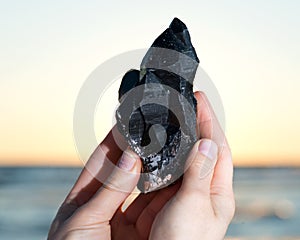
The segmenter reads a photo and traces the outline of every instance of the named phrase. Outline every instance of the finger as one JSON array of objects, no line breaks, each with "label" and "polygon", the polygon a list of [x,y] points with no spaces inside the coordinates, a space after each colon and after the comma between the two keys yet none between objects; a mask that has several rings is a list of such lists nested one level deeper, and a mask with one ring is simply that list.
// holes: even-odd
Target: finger
[{"label": "finger", "polygon": [[215,189],[218,188],[222,191],[221,189],[225,188],[230,190],[232,187],[233,167],[231,153],[229,146],[224,133],[209,102],[207,98],[204,93],[200,92],[196,92],[195,96],[197,100],[197,107],[198,121],[200,132],[201,137],[205,138],[209,138],[213,140],[217,144],[219,149],[218,158],[215,169],[214,174],[212,181],[212,185],[215,186]]},{"label": "finger", "polygon": [[228,146],[224,146],[222,153],[219,156],[219,158],[215,168],[214,174],[211,185],[211,199],[213,203],[215,215],[221,219],[229,224],[232,219],[234,215],[235,209],[235,202],[233,188],[233,164],[230,150]]},{"label": "finger", "polygon": [[219,157],[219,159],[216,165],[212,182],[212,189],[219,189],[219,191],[225,191],[225,190],[229,192],[232,191],[233,173],[233,164],[230,149],[224,146],[222,154]]},{"label": "finger", "polygon": [[181,182],[182,181],[175,182],[177,183],[166,188],[159,190],[153,199],[145,208],[141,213],[138,218],[136,222],[136,228],[140,236],[149,236],[152,224],[155,218],[158,213],[163,207],[175,194],[178,190],[180,188]]},{"label": "finger", "polygon": [[219,153],[222,152],[223,147],[226,143],[226,138],[221,126],[210,104],[208,99],[204,93],[199,91],[194,94],[197,101],[197,126],[198,134],[199,138],[206,138],[211,139],[218,145],[219,149]]},{"label": "finger", "polygon": [[158,192],[156,191],[145,194],[141,193],[129,206],[123,214],[128,222],[131,223],[135,223],[142,212],[146,207],[154,198]]},{"label": "finger", "polygon": [[72,203],[80,206],[89,200],[94,194],[102,185],[102,184],[111,173],[116,163],[120,157],[122,153],[122,151],[119,147],[116,141],[121,142],[124,140],[120,135],[115,125],[113,128],[102,142],[95,150],[92,154],[89,159],[76,182],[67,197],[64,203]]},{"label": "finger", "polygon": [[210,192],[210,188],[213,172],[214,167],[217,160],[218,148],[216,144],[212,140],[208,139],[202,139],[196,143],[193,147],[186,162],[186,170],[184,174],[183,181],[182,185],[178,194],[185,193],[183,194],[195,193],[209,198]]},{"label": "finger", "polygon": [[224,133],[205,94],[201,92],[196,92],[195,96],[197,100],[198,117],[198,121],[200,133],[201,137],[205,137],[213,139],[217,143],[219,147],[218,161],[217,161],[211,183],[211,197],[216,207],[215,211],[221,210],[221,214],[226,216],[229,219],[231,219],[234,213],[235,204],[234,201],[234,195],[232,186],[233,172],[233,168],[232,157],[230,149]]},{"label": "finger", "polygon": [[217,162],[212,180],[211,187],[211,199],[213,203],[214,209],[216,215],[229,223],[234,216],[235,208],[235,204],[233,188],[233,164],[230,150],[228,145],[223,147],[223,151],[219,156],[218,162]]},{"label": "finger", "polygon": [[88,222],[92,221],[97,222],[109,221],[119,207],[131,193],[137,184],[141,168],[141,162],[139,157],[132,151],[128,148],[123,154],[118,163],[118,167],[116,167],[112,173],[108,178],[99,191],[84,205],[76,212],[74,218],[82,219],[80,220],[83,221]]},{"label": "finger", "polygon": [[106,179],[112,171],[114,165],[120,157],[122,153],[116,142],[120,145],[124,147],[124,141],[117,129],[115,125],[113,128],[99,146],[95,150],[89,159],[87,163],[73,187],[68,195],[59,209],[52,224],[54,229],[71,216],[76,210],[90,199],[98,190],[102,185],[103,179]]}]

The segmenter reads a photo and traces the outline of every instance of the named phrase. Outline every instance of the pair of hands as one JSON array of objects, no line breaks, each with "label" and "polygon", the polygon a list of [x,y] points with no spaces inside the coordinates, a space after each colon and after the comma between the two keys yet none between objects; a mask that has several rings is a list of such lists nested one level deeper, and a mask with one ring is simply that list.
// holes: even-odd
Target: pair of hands
[{"label": "pair of hands", "polygon": [[[212,240],[223,239],[229,224],[234,214],[235,205],[232,184],[233,167],[231,153],[224,134],[204,93],[196,92],[198,130],[201,134],[201,139],[193,146],[186,163],[186,170],[182,180],[164,189],[146,194],[140,194],[124,212],[120,209],[122,204],[134,189],[138,181],[141,168],[141,162],[139,157],[128,148],[124,153],[119,148],[111,131],[101,144],[97,148],[90,158],[86,166],[60,208],[51,226],[48,237],[49,240],[71,239],[170,239],[207,239]],[[117,165],[117,168],[110,168],[105,165],[108,159]]]}]

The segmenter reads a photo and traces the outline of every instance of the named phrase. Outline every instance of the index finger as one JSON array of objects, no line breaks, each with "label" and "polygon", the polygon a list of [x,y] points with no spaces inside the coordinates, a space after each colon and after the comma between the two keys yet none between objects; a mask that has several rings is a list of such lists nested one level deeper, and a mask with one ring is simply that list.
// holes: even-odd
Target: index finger
[{"label": "index finger", "polygon": [[208,138],[213,140],[218,146],[219,151],[218,155],[218,159],[215,167],[212,181],[211,186],[215,186],[220,189],[225,189],[231,191],[232,187],[233,167],[231,152],[227,140],[219,122],[212,108],[206,95],[202,92],[196,92],[195,96],[197,100],[197,110],[198,132],[200,138]]},{"label": "index finger", "polygon": [[123,139],[117,129],[115,125],[112,130],[108,134],[102,142],[97,147],[90,157],[88,161],[84,167],[79,177],[66,198],[65,202],[72,202],[78,206],[80,206],[89,200],[94,194],[102,185],[102,184],[114,169],[116,163],[119,159],[123,151],[119,147],[120,143],[118,142],[123,142]]},{"label": "index finger", "polygon": [[220,124],[206,95],[202,92],[198,92],[200,91],[194,93],[195,96],[197,100],[197,124],[198,130],[197,128],[199,138],[207,138],[213,140],[219,147],[220,148],[225,147],[229,147],[228,146],[225,135]]}]

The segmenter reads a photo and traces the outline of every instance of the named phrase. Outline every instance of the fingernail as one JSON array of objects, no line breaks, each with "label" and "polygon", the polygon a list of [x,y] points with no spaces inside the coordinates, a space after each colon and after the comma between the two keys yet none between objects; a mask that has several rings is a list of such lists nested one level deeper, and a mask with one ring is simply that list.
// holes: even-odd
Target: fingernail
[{"label": "fingernail", "polygon": [[132,170],[135,165],[138,156],[131,150],[128,147],[123,153],[117,165],[118,165],[118,167],[124,170],[128,171]]},{"label": "fingernail", "polygon": [[218,148],[216,144],[216,143],[209,139],[202,139],[199,144],[198,149],[199,152],[208,158],[212,160],[215,160],[217,157],[218,152]]}]

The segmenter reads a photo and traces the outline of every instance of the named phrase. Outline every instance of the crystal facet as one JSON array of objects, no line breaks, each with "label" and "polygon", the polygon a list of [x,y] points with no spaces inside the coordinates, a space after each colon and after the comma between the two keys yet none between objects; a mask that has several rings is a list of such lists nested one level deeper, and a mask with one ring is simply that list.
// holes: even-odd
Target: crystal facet
[{"label": "crystal facet", "polygon": [[136,70],[131,70],[124,75],[119,91],[119,97],[120,105],[116,112],[117,125],[120,132],[126,139],[131,148],[141,157],[143,164],[142,172],[138,186],[142,192],[148,192],[156,190],[166,186],[178,179],[183,174],[184,168],[185,160],[191,148],[197,140],[196,129],[196,102],[193,92],[193,81],[195,76],[199,61],[194,48],[191,43],[190,35],[185,25],[179,19],[175,18],[170,25],[154,42],[146,54],[141,64],[140,71]]}]

